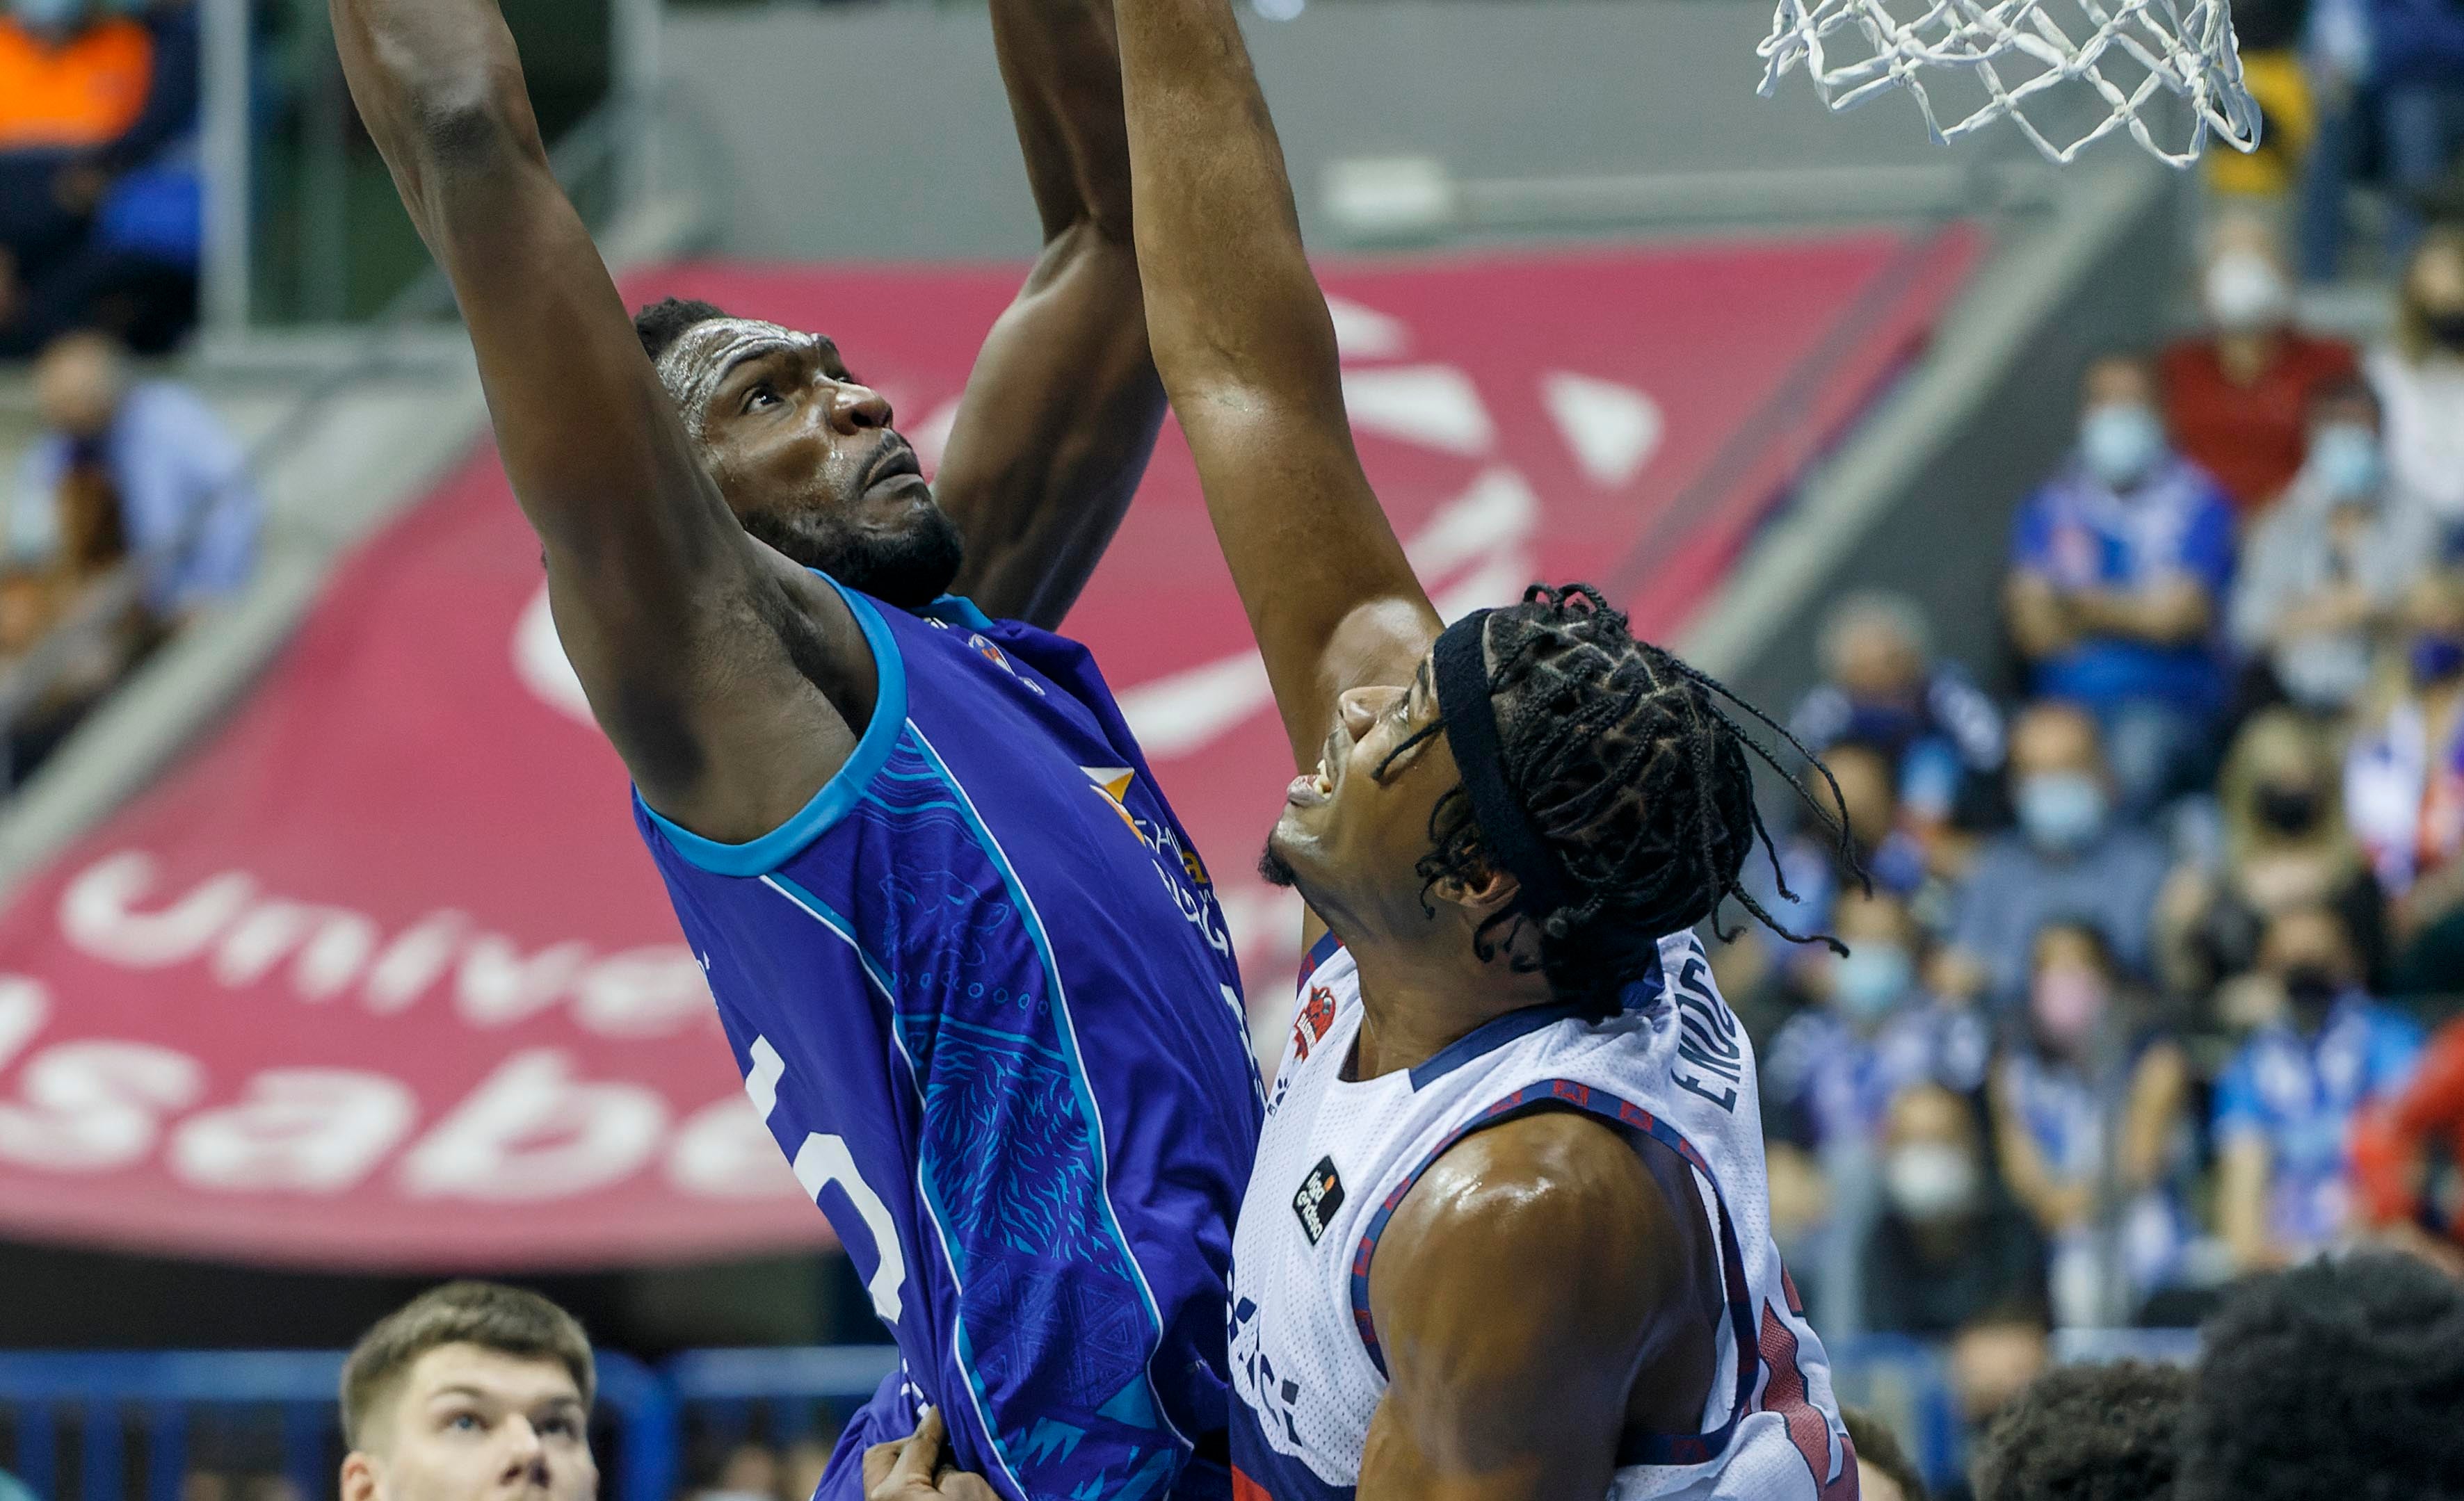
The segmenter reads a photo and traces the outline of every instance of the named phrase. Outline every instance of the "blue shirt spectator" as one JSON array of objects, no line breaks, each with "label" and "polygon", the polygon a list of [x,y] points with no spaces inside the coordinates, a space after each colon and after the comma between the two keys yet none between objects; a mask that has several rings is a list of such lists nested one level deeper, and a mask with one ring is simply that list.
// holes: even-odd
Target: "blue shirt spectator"
[{"label": "blue shirt spectator", "polygon": [[2144,976],[2150,967],[2155,908],[2170,864],[2165,844],[2142,829],[2117,819],[2095,722],[2074,705],[2037,704],[2019,716],[2012,734],[2011,775],[2021,829],[1995,838],[1980,852],[1953,899],[1949,951],[1943,968],[1946,986],[2005,1005],[2014,1004],[2026,993],[2033,946],[2040,930],[2056,920],[2076,919],[2095,927],[2125,972]]},{"label": "blue shirt spectator", "polygon": [[1982,1088],[1991,1053],[1991,1029],[1975,1007],[1948,1005],[1913,990],[1879,1022],[1866,1022],[1836,1000],[1833,1007],[1807,1009],[1783,1026],[1773,1041],[1763,1074],[1766,1095],[1777,1109],[1780,1139],[1816,1153],[1834,1142],[1876,1140],[1890,1100],[1910,1084],[1935,1083],[1966,1095]]},{"label": "blue shirt spectator", "polygon": [[121,524],[130,554],[143,572],[144,603],[157,620],[173,620],[243,586],[253,568],[261,511],[241,444],[200,397],[169,381],[126,381],[118,349],[96,335],[64,337],[47,351],[37,369],[37,389],[47,429],[25,456],[0,537],[11,567],[44,567],[62,545],[55,498],[74,467],[94,466],[108,480],[120,501]]},{"label": "blue shirt spectator", "polygon": [[2239,1267],[2247,1272],[2298,1261],[2332,1245],[2345,1230],[2352,1203],[2348,1139],[2359,1109],[2394,1093],[2409,1079],[2425,1043],[2420,1027],[2367,996],[2358,989],[2349,938],[2332,910],[2310,906],[2281,914],[2269,926],[2261,962],[2285,1002],[2280,1017],[2252,1034],[2217,1082],[2212,1130],[2224,1164],[2217,1214]]},{"label": "blue shirt spectator", "polygon": [[1929,631],[1916,601],[1889,592],[1870,591],[1850,595],[1829,612],[1820,630],[1819,648],[1826,679],[1802,699],[1791,715],[1790,729],[1816,755],[1845,742],[1870,746],[1890,758],[1902,810],[1918,820],[1936,823],[1949,817],[1969,781],[1998,775],[2004,756],[2004,725],[1997,707],[1956,665],[1932,663]]},{"label": "blue shirt spectator", "polygon": [[2027,501],[2015,526],[2009,601],[2013,636],[2031,663],[2035,692],[2083,703],[2104,723],[2124,806],[2142,813],[2182,776],[2225,696],[2227,678],[2217,626],[2233,575],[2234,525],[2228,499],[2211,476],[2168,449],[2146,367],[2131,359],[2105,359],[2090,369],[2079,450],[2073,462]]}]

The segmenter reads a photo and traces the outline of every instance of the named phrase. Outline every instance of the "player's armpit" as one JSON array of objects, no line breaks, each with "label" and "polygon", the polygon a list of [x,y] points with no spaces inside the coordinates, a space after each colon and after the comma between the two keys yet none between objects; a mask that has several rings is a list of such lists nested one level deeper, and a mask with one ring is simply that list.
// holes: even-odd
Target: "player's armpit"
[{"label": "player's armpit", "polygon": [[1606,1493],[1640,1377],[1697,1316],[1675,1209],[1631,1142],[1602,1122],[1547,1111],[1477,1133],[1448,1151],[1412,1188],[1379,1240],[1372,1269],[1371,1308],[1390,1380],[1362,1457],[1359,1501],[1548,1501]]}]

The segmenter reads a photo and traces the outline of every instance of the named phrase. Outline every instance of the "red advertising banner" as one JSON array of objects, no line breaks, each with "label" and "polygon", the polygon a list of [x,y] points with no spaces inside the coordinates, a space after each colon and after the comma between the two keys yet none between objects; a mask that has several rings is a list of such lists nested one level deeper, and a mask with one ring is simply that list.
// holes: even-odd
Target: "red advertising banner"
[{"label": "red advertising banner", "polygon": [[[26,885],[0,920],[0,1233],[275,1262],[415,1268],[617,1264],[826,1242],[827,1233],[744,1099],[699,972],[631,828],[624,772],[589,720],[547,620],[536,547],[484,446],[447,484],[350,558],[259,686],[172,772]],[[1709,592],[1804,453],[1736,451],[1733,436],[1774,408],[1806,445],[1841,425],[1918,343],[1979,250],[1957,230],[1918,244],[1891,234],[1333,267],[1327,272],[1363,456],[1414,558],[1448,612],[1511,598],[1533,577],[1614,579],[1647,632],[1672,633]],[[1298,915],[1288,896],[1234,877],[1268,826],[1290,771],[1237,601],[1209,538],[1187,453],[1169,428],[1138,502],[1068,628],[1092,644],[1174,800],[1219,872],[1264,1032],[1279,1028]],[[635,279],[634,295],[687,294],[833,335],[931,458],[983,333],[1017,285],[1018,269],[761,268],[700,263]]]}]

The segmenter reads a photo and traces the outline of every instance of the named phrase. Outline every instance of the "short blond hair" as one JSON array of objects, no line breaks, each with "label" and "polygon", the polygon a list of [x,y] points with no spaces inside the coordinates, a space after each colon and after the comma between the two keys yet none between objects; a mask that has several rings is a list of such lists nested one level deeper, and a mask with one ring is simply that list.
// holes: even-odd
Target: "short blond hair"
[{"label": "short blond hair", "polygon": [[568,1371],[586,1407],[595,1390],[595,1362],[589,1339],[579,1322],[569,1314],[539,1294],[498,1284],[466,1280],[444,1284],[417,1297],[369,1329],[347,1357],[341,1381],[341,1419],[346,1442],[354,1448],[362,1447],[374,1414],[392,1398],[411,1366],[429,1350],[461,1342],[515,1358],[557,1360]]}]

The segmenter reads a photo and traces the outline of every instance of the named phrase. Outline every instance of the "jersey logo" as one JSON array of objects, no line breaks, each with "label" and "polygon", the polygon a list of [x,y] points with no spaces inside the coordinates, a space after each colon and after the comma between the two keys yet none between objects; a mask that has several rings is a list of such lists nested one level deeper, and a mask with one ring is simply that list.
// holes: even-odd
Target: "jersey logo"
[{"label": "jersey logo", "polygon": [[1310,1244],[1314,1246],[1322,1239],[1329,1225],[1343,1204],[1345,1192],[1334,1164],[1330,1155],[1323,1159],[1311,1171],[1294,1196],[1293,1207]]},{"label": "jersey logo", "polygon": [[1335,1018],[1336,1005],[1331,990],[1322,985],[1311,985],[1295,1019],[1292,1035],[1295,1062],[1309,1057],[1313,1043],[1325,1039]]},{"label": "jersey logo", "polygon": [[1130,768],[1080,766],[1081,772],[1089,777],[1095,790],[1109,801],[1127,827],[1144,842],[1145,838],[1126,805],[1126,798],[1134,779],[1134,772]]},{"label": "jersey logo", "polygon": [[1039,696],[1045,696],[1044,689],[1032,680],[1018,673],[1000,647],[979,633],[970,633],[966,643],[986,660],[1010,675],[1027,688]]}]

